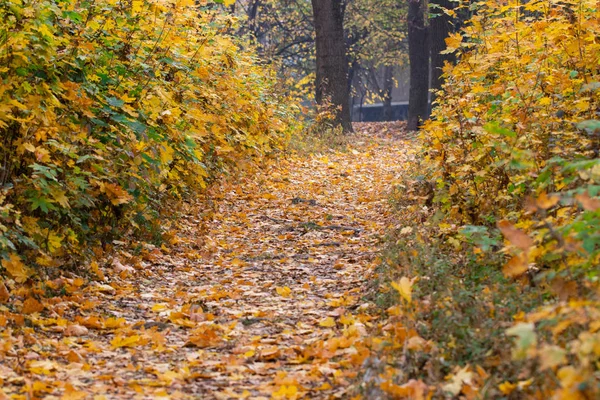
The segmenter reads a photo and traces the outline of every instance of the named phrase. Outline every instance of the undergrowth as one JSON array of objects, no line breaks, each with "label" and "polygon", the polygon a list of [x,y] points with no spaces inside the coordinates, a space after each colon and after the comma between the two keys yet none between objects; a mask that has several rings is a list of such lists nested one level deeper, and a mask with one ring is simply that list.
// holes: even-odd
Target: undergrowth
[{"label": "undergrowth", "polygon": [[165,219],[179,199],[199,195],[215,178],[233,171],[248,160],[282,151],[295,124],[295,107],[288,106],[273,70],[260,63],[252,47],[232,34],[235,19],[214,7],[213,1],[136,0],[132,1],[8,0],[0,6],[2,23],[0,88],[0,274],[20,283],[41,273],[52,273],[79,265],[80,260],[126,234],[159,243]]},{"label": "undergrowth", "polygon": [[397,208],[397,229],[392,235],[381,273],[389,284],[382,284],[381,292],[396,304],[388,308],[389,323],[384,327],[392,354],[388,373],[396,382],[381,387],[393,397],[426,398],[430,396],[476,398],[592,399],[600,396],[600,176],[599,142],[600,132],[600,91],[598,2],[587,0],[559,1],[551,0],[507,1],[477,3],[478,11],[464,29],[447,40],[449,50],[459,54],[457,66],[445,66],[446,84],[437,97],[432,119],[425,124],[411,171],[402,178],[394,197]]}]

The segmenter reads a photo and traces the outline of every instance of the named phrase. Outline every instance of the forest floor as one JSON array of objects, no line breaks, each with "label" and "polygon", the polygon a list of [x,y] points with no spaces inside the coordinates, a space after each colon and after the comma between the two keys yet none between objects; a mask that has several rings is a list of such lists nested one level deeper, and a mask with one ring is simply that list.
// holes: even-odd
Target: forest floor
[{"label": "forest floor", "polygon": [[164,246],[114,244],[114,258],[92,268],[100,279],[90,282],[76,277],[49,282],[44,292],[23,300],[21,311],[0,315],[0,399],[16,395],[26,398],[153,398],[250,399],[351,398],[365,361],[371,354],[370,328],[377,324],[376,307],[365,298],[385,233],[392,222],[388,196],[390,186],[404,169],[410,142],[395,125],[372,126],[362,124],[345,149],[269,161],[232,181],[220,183],[211,195],[210,208],[205,199],[184,206]]}]

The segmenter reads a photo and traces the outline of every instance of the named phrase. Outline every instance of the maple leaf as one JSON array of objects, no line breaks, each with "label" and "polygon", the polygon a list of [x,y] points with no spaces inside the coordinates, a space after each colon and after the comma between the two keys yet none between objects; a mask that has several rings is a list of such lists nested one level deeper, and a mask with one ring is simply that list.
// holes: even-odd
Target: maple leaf
[{"label": "maple leaf", "polygon": [[118,348],[127,347],[133,347],[141,343],[141,337],[140,335],[136,335],[126,336],[118,335],[113,338],[110,343],[111,345],[114,349]]},{"label": "maple leaf", "polygon": [[214,347],[222,343],[222,339],[219,333],[219,330],[217,326],[210,324],[202,325],[191,332],[188,341],[188,346],[194,346],[202,348]]},{"label": "maple leaf", "polygon": [[525,233],[520,230],[516,228],[509,222],[504,220],[498,222],[497,226],[505,237],[508,239],[511,244],[520,249],[526,251],[530,249],[534,244],[533,240]]},{"label": "maple leaf", "polygon": [[29,297],[24,301],[22,311],[25,314],[31,314],[43,311],[45,307],[44,306],[44,305],[37,300],[32,297]]},{"label": "maple leaf", "polygon": [[11,277],[12,276],[17,282],[21,283],[25,282],[31,275],[31,271],[24,265],[20,258],[17,254],[11,253],[8,259],[2,259],[1,264]]}]

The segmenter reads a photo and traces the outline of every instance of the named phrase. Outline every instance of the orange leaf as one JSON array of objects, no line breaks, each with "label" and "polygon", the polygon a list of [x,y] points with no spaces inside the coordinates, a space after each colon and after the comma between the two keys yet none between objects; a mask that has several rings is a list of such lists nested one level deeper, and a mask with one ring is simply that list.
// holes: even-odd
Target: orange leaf
[{"label": "orange leaf", "polygon": [[498,222],[497,226],[505,237],[509,240],[510,243],[516,247],[525,251],[529,250],[534,244],[533,240],[527,234],[520,230],[516,228],[509,222],[504,220]]},{"label": "orange leaf", "polygon": [[216,327],[212,325],[203,325],[193,331],[190,336],[187,346],[196,346],[201,348],[212,347],[216,346],[221,343],[222,339],[218,334]]},{"label": "orange leaf", "polygon": [[33,298],[28,298],[28,299],[24,301],[22,311],[25,314],[30,314],[38,312],[40,312],[44,309],[44,305],[35,299]]},{"label": "orange leaf", "polygon": [[537,197],[536,202],[537,207],[538,207],[545,210],[549,209],[555,205],[561,200],[558,196],[549,196],[545,193],[542,193]]},{"label": "orange leaf", "polygon": [[10,298],[10,294],[4,283],[5,282],[0,282],[0,304],[2,303],[6,303],[9,299]]},{"label": "orange leaf", "polygon": [[518,277],[524,274],[528,269],[528,257],[524,254],[520,254],[513,257],[504,265],[503,269],[503,273],[506,277],[513,278]]}]

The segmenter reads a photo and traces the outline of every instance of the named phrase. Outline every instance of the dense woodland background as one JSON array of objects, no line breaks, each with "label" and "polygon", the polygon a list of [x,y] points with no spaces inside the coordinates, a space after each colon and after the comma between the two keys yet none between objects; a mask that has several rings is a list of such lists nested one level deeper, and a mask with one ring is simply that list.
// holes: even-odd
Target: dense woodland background
[{"label": "dense woodland background", "polygon": [[[466,398],[524,398],[591,399],[600,397],[600,230],[600,24],[598,2],[590,0],[473,1],[433,0],[313,0],[134,1],[8,0],[0,4],[0,259],[1,310],[19,313],[19,299],[30,288],[66,273],[88,274],[87,264],[109,250],[111,241],[127,238],[162,244],[161,221],[174,204],[204,195],[206,187],[264,157],[282,158],[294,150],[289,144],[314,139],[331,140],[351,134],[353,98],[382,103],[384,118],[390,118],[398,71],[409,67],[410,80],[407,131],[420,131],[414,141],[415,156],[407,174],[395,182],[391,201],[397,210],[397,230],[389,233],[378,276],[375,299],[389,319],[383,334],[393,345],[386,355],[394,368],[377,388],[393,397],[462,396]],[[413,382],[426,382],[427,390]]]}]

